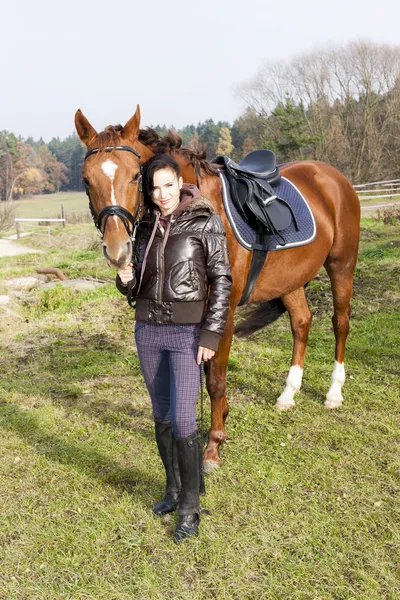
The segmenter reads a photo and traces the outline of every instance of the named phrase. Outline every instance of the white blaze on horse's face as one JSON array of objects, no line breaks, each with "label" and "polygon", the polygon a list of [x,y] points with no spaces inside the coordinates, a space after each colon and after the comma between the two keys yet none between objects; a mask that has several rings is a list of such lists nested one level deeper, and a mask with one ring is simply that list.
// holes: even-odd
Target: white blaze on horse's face
[{"label": "white blaze on horse's face", "polygon": [[108,158],[107,160],[102,163],[101,168],[104,174],[110,179],[111,185],[111,202],[114,206],[117,204],[115,196],[114,185],[114,181],[116,170],[118,169],[118,165]]}]

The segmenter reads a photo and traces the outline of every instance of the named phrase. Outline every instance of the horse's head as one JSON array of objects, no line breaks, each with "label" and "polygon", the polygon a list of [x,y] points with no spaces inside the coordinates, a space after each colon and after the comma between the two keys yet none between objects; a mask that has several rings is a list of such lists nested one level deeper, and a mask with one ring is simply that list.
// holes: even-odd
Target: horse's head
[{"label": "horse's head", "polygon": [[80,110],[76,111],[75,122],[77,133],[88,150],[86,155],[82,174],[88,196],[93,218],[102,235],[103,253],[108,263],[118,268],[126,266],[132,259],[132,237],[136,221],[140,216],[143,206],[143,201],[141,189],[142,166],[152,155],[151,150],[138,141],[140,126],[140,109],[138,104],[135,114],[124,126],[108,127],[98,134]]}]

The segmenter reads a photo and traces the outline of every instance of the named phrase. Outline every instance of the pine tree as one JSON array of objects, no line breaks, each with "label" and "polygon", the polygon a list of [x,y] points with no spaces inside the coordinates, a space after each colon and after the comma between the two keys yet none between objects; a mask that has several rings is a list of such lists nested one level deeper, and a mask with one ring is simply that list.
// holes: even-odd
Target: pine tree
[{"label": "pine tree", "polygon": [[318,138],[310,134],[306,116],[304,108],[300,103],[297,107],[288,95],[284,104],[279,104],[274,110],[270,118],[272,127],[270,128],[275,131],[275,135],[272,135],[272,144],[276,149],[280,160],[285,161],[304,158],[304,153],[308,150],[310,146],[316,142]]},{"label": "pine tree", "polygon": [[207,159],[211,160],[215,157],[216,153],[216,148],[218,144],[219,132],[218,126],[214,123],[213,119],[208,119],[197,127],[197,131],[199,135],[199,140],[201,145],[205,145],[207,153]]}]

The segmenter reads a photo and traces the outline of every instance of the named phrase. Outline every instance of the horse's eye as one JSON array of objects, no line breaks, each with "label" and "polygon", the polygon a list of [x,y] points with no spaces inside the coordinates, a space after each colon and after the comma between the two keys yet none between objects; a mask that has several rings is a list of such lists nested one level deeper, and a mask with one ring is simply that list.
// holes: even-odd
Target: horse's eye
[{"label": "horse's eye", "polygon": [[138,181],[139,177],[139,173],[137,173],[131,180],[132,183],[136,183]]},{"label": "horse's eye", "polygon": [[83,177],[83,180],[86,187],[88,187],[90,184],[89,180],[87,178]]}]

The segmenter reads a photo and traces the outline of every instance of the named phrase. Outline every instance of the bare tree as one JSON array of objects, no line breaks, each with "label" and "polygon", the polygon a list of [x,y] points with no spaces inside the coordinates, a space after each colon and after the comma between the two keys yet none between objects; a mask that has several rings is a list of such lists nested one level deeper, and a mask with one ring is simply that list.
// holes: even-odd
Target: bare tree
[{"label": "bare tree", "polygon": [[358,41],[342,46],[331,46],[296,57],[289,62],[266,63],[252,80],[240,86],[237,90],[247,106],[259,115],[268,118],[277,106],[283,103],[285,97],[290,97],[293,102],[304,107],[310,135],[318,140],[314,146],[315,157],[340,167],[355,183],[370,178],[389,176],[400,176],[398,152],[400,133],[400,46]]}]

